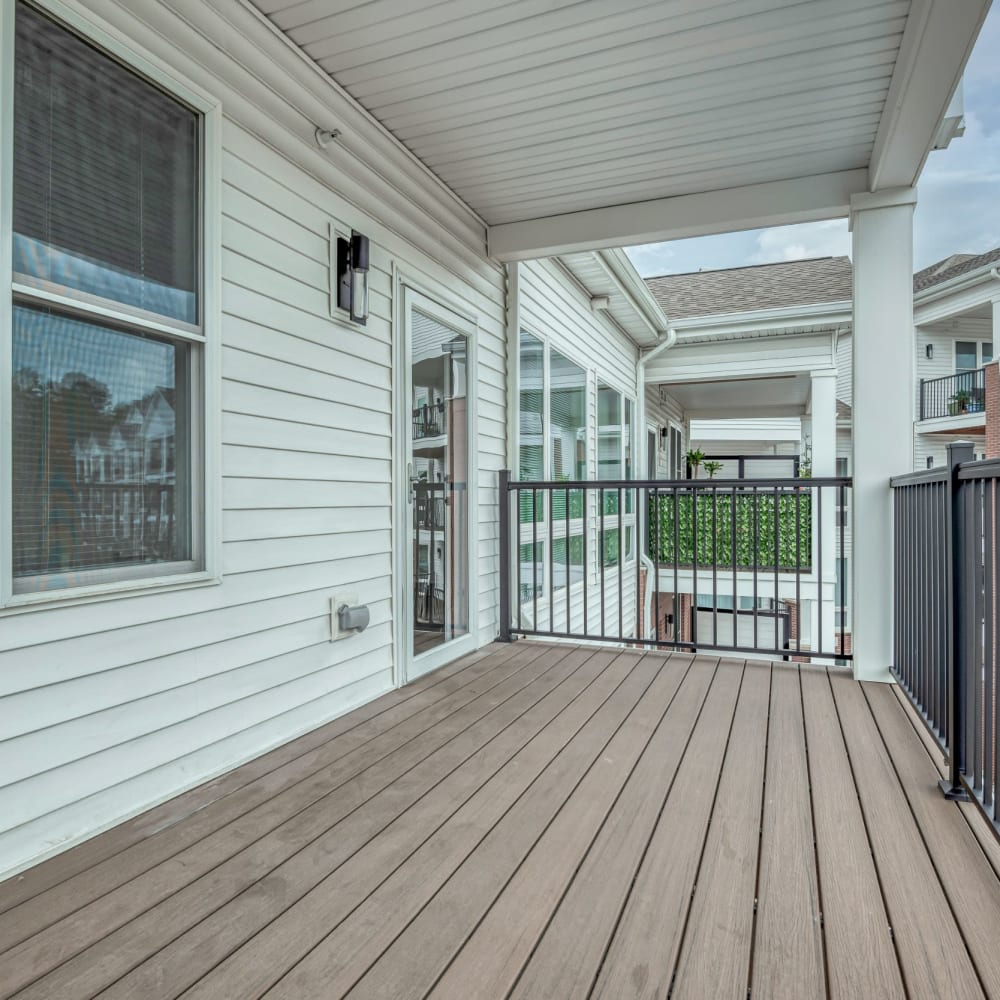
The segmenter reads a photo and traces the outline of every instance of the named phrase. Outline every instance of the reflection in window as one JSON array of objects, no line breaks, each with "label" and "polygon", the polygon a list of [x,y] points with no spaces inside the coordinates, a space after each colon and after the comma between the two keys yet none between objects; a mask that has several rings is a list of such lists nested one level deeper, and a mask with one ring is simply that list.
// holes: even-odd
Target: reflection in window
[{"label": "reflection in window", "polygon": [[519,348],[520,424],[519,474],[521,480],[536,481],[544,478],[544,432],[543,425],[544,403],[544,346],[541,341],[527,333],[521,331]]},{"label": "reflection in window", "polygon": [[186,420],[189,365],[186,345],[124,333],[38,309],[15,306],[13,340],[13,426],[14,458],[13,524],[13,573],[22,590],[34,589],[28,580],[46,574],[67,574],[101,568],[184,561],[191,558],[187,479],[189,469]]},{"label": "reflection in window", "polygon": [[551,467],[553,480],[582,480],[586,478],[586,372],[556,350],[552,350],[550,357],[550,407]]}]

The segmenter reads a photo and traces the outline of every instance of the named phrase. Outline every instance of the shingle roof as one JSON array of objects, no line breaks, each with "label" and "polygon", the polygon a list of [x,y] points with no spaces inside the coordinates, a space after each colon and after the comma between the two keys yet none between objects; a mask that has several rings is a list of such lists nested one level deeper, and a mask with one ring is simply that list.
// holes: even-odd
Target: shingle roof
[{"label": "shingle roof", "polygon": [[1000,262],[1000,246],[982,254],[954,254],[919,271],[914,276],[914,291],[918,292],[933,285],[938,284],[994,262]]},{"label": "shingle roof", "polygon": [[846,257],[825,257],[803,260],[648,278],[647,285],[670,319],[734,313],[847,300],[852,296],[852,275],[850,259]]},{"label": "shingle roof", "polygon": [[[647,284],[667,316],[671,319],[739,313],[772,308],[783,308],[849,300],[852,294],[852,274],[849,257],[823,257],[803,260],[646,278]],[[994,263],[1000,264],[1000,247],[981,254],[956,253],[914,274],[914,293]]]}]

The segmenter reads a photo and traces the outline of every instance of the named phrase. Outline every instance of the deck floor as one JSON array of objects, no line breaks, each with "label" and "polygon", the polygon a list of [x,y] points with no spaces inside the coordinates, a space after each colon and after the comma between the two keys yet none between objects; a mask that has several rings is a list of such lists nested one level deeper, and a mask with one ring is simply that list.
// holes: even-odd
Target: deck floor
[{"label": "deck floor", "polygon": [[945,802],[935,787],[943,761],[893,686],[857,684],[842,672],[806,666],[521,642],[480,651],[52,859],[0,885],[0,995],[24,998],[333,998],[733,998],[945,998],[1000,997],[1000,846],[973,806]]}]

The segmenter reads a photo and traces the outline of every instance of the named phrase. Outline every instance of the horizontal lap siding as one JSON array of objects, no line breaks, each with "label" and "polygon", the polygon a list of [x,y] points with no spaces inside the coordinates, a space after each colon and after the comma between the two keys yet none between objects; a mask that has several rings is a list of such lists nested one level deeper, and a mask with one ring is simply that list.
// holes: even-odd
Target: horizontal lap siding
[{"label": "horizontal lap siding", "polygon": [[[20,868],[314,727],[388,690],[393,684],[392,390],[393,266],[397,265],[429,294],[442,287],[478,320],[479,473],[477,638],[484,643],[495,637],[497,616],[496,472],[503,466],[506,421],[503,274],[494,263],[455,258],[431,238],[419,249],[392,233],[393,216],[373,198],[360,209],[254,136],[254,122],[226,118],[222,127],[222,584],[7,615],[0,630],[0,873]],[[371,316],[365,329],[330,320],[328,298],[328,224],[372,234]],[[371,608],[371,625],[364,634],[338,643],[329,642],[328,600],[345,589]],[[123,13],[121,27],[137,29]]]}]

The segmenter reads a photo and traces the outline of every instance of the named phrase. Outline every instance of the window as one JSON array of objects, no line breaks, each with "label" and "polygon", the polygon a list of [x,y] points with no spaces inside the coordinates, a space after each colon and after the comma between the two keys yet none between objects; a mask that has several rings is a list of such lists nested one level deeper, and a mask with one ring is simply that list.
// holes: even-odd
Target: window
[{"label": "window", "polygon": [[955,341],[955,370],[956,374],[973,371],[990,362],[993,356],[993,345],[991,341]]},{"label": "window", "polygon": [[684,475],[684,464],[685,458],[683,450],[683,436],[681,430],[675,426],[671,425],[669,435],[669,478],[673,480],[681,480]]},{"label": "window", "polygon": [[204,384],[206,336],[203,261],[203,154],[208,104],[200,99],[182,101],[113,57],[24,2],[15,6],[12,197],[12,300],[10,333],[12,434],[6,461],[12,463],[9,593],[23,595],[192,573],[205,569]]},{"label": "window", "polygon": [[[604,480],[633,479],[633,466],[634,402],[603,383],[598,382],[597,398],[598,428],[598,478]],[[603,511],[606,519],[602,532],[601,550],[604,565],[616,564],[619,558],[618,493],[610,490],[605,493]],[[635,518],[631,490],[623,492],[625,549],[621,554],[622,559],[632,559]]]}]

